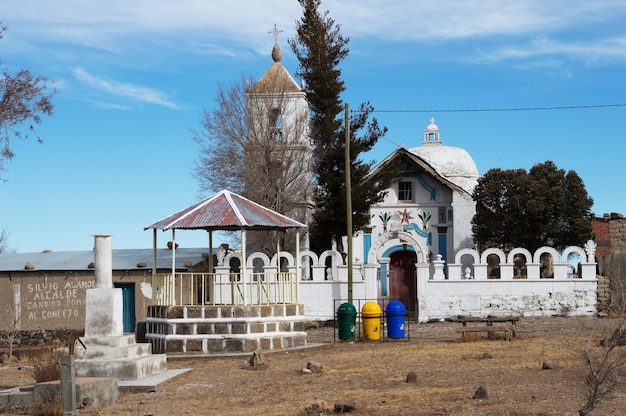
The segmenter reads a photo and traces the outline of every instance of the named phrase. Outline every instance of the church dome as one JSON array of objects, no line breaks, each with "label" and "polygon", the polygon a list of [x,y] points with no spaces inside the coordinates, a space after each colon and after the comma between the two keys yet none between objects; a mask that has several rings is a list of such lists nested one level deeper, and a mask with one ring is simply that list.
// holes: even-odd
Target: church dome
[{"label": "church dome", "polygon": [[477,183],[479,175],[476,165],[473,159],[465,149],[449,146],[444,146],[439,139],[439,129],[434,123],[434,119],[431,119],[431,123],[424,131],[424,145],[408,149],[408,151],[418,156],[427,162],[438,174],[471,194]]}]

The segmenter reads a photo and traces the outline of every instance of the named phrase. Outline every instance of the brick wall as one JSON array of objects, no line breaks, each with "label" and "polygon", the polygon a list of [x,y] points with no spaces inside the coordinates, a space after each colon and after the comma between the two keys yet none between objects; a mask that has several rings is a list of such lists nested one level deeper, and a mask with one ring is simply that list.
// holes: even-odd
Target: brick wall
[{"label": "brick wall", "polygon": [[598,275],[597,310],[602,311],[609,309],[622,308],[626,305],[622,305],[626,300],[624,290],[626,286],[626,220],[622,214],[616,213],[609,213],[600,218],[594,218],[593,223],[594,239],[597,243],[596,258],[598,265]]}]

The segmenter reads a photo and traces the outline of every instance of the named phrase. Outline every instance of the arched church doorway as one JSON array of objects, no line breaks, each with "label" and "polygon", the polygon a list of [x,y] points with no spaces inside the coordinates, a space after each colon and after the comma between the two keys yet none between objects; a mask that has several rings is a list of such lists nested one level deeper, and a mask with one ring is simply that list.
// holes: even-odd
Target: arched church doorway
[{"label": "arched church doorway", "polygon": [[416,288],[417,274],[416,265],[417,257],[415,252],[411,250],[401,250],[391,253],[390,258],[388,275],[389,283],[389,294],[391,300],[398,300],[402,302],[407,309],[410,318],[417,318],[417,293]]}]

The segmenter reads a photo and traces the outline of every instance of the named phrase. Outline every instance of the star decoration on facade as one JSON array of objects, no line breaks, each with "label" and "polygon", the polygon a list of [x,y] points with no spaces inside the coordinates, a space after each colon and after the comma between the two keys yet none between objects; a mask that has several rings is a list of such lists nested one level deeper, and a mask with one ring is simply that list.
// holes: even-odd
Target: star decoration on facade
[{"label": "star decoration on facade", "polygon": [[403,223],[410,224],[410,220],[413,219],[414,219],[411,214],[412,213],[408,212],[406,208],[405,208],[403,212],[402,211],[398,211],[402,218],[401,219],[401,223]]}]

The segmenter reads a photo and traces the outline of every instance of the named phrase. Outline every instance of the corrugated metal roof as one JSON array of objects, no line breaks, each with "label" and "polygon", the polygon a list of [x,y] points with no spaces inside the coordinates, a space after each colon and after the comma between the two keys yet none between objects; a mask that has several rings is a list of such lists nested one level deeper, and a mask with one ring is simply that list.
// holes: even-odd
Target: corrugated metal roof
[{"label": "corrugated metal roof", "polygon": [[304,224],[289,218],[241,196],[226,190],[222,191],[214,195],[173,214],[144,228],[145,229],[160,229],[164,230],[175,229],[231,230],[250,229],[259,230],[298,228],[307,228]]},{"label": "corrugated metal roof", "polygon": [[[94,251],[41,252],[35,253],[8,253],[0,254],[0,272],[15,271],[25,271],[25,264],[31,262],[35,268],[29,271],[67,271],[90,270],[89,264],[94,262]],[[142,269],[151,270],[153,263],[153,249],[118,249],[112,251],[112,270],[129,270]],[[177,271],[190,269],[184,264],[189,260],[194,266],[204,260],[208,254],[208,248],[179,248],[175,250]],[[157,269],[171,269],[172,249],[157,249]],[[145,263],[146,267],[139,267],[138,263]]]}]

